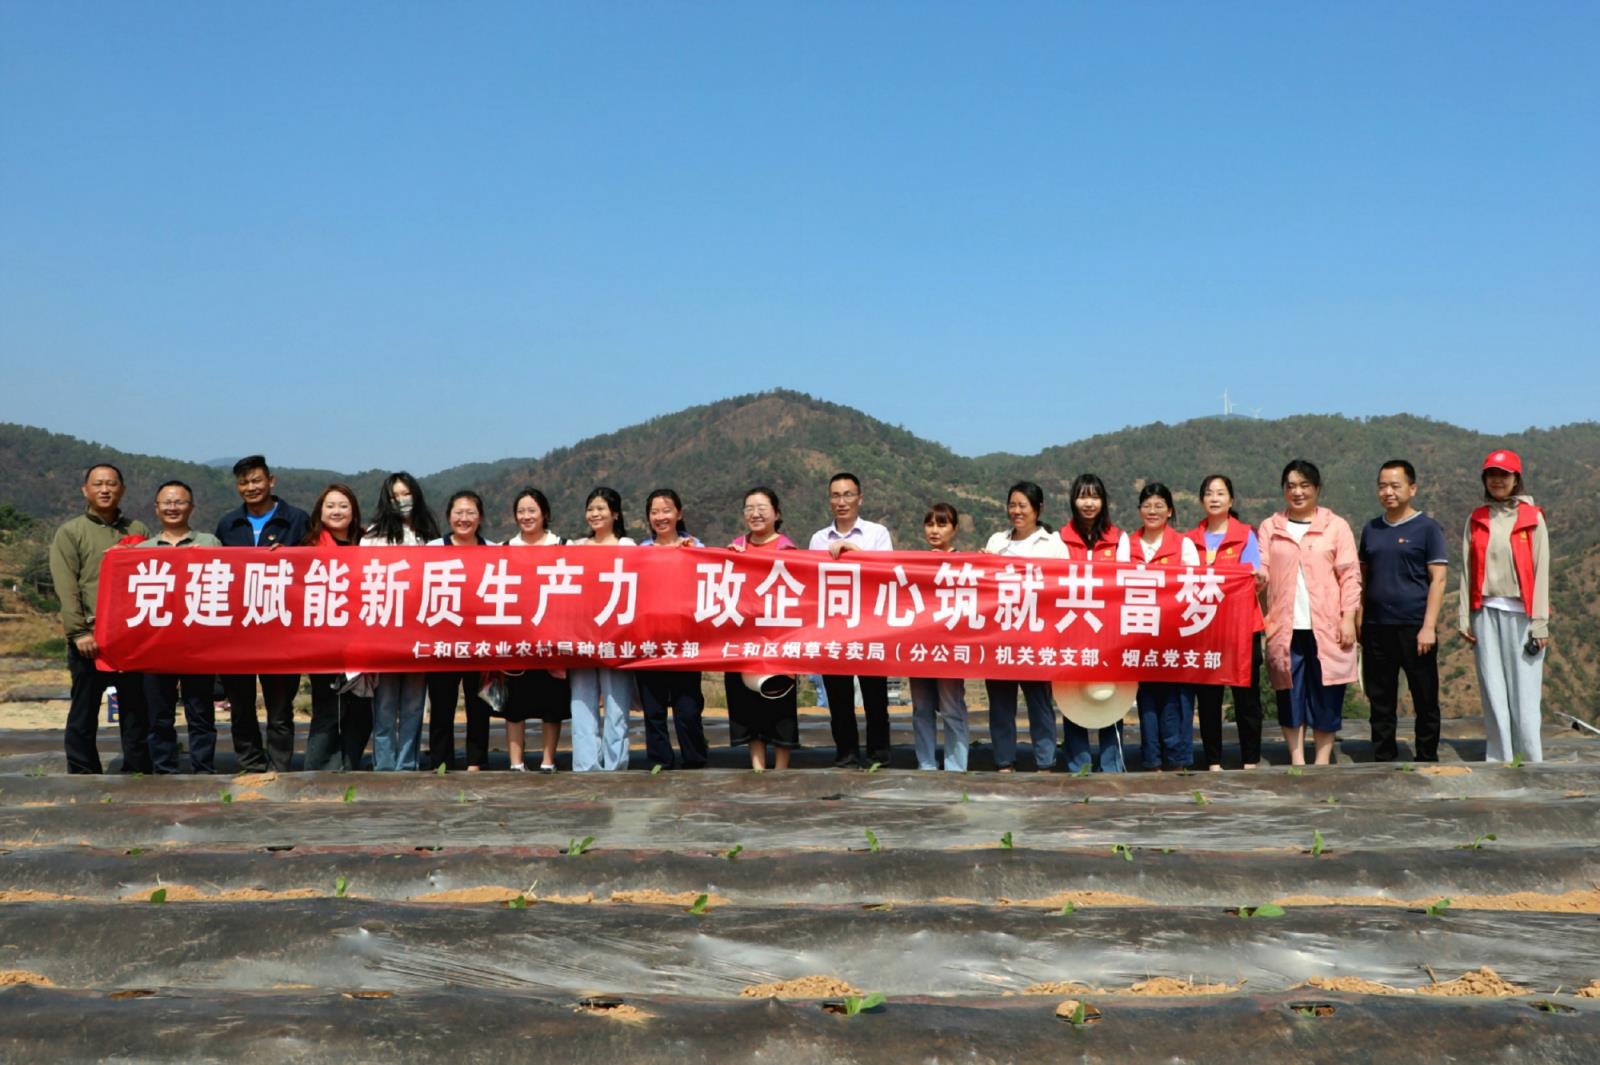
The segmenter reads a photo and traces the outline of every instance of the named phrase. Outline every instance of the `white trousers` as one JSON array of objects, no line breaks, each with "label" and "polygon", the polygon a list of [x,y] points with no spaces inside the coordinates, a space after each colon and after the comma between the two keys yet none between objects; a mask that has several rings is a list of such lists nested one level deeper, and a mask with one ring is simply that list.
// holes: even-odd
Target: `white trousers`
[{"label": "white trousers", "polygon": [[1507,762],[1518,752],[1529,762],[1542,761],[1540,698],[1545,651],[1530,657],[1524,649],[1532,623],[1526,614],[1492,609],[1481,609],[1472,614],[1476,667],[1484,716],[1486,736],[1486,762]]}]

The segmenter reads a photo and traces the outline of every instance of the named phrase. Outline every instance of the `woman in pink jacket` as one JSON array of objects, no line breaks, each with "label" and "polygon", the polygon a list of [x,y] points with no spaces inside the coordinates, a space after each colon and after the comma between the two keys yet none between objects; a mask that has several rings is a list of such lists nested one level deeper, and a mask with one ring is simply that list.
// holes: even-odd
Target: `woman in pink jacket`
[{"label": "woman in pink jacket", "polygon": [[1355,616],[1361,600],[1361,576],[1355,540],[1347,522],[1318,504],[1321,480],[1317,466],[1299,458],[1285,466],[1281,480],[1286,508],[1262,522],[1258,534],[1262,568],[1267,580],[1266,659],[1277,700],[1278,716],[1294,765],[1304,765],[1304,734],[1308,724],[1313,731],[1316,765],[1331,764],[1336,736],[1341,726],[1344,686],[1357,679]]}]

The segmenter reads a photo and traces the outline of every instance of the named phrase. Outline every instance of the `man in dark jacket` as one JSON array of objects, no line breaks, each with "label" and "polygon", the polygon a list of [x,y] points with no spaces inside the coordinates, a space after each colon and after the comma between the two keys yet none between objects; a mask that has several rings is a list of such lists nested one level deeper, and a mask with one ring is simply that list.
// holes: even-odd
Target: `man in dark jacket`
[{"label": "man in dark jacket", "polygon": [[[229,702],[233,745],[241,771],[289,771],[294,751],[293,699],[299,688],[300,675],[260,674],[259,683],[268,723],[265,751],[256,710],[256,675],[227,675],[221,679]],[[263,455],[254,455],[241,459],[232,468],[242,505],[221,518],[214,533],[223,546],[298,546],[308,532],[309,515],[274,495],[275,479]]]}]

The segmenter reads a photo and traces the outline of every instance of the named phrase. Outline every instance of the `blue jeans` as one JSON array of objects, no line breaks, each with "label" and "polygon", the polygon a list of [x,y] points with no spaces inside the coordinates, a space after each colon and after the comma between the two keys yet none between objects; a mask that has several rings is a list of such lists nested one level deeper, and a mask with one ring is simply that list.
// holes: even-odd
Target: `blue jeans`
[{"label": "blue jeans", "polygon": [[1137,702],[1140,717],[1142,766],[1146,769],[1163,768],[1187,768],[1193,762],[1193,693],[1184,685],[1161,682],[1142,682],[1138,685]]},{"label": "blue jeans", "polygon": [[419,768],[419,748],[427,686],[427,675],[422,673],[385,673],[379,675],[373,699],[373,767],[374,771],[415,770]]},{"label": "blue jeans", "polygon": [[150,714],[149,748],[155,774],[175,774],[180,772],[175,722],[180,690],[185,712],[190,760],[193,774],[215,773],[214,756],[217,735],[214,710],[214,679],[213,675],[145,674],[145,692]]},{"label": "blue jeans", "polygon": [[[626,770],[629,763],[629,712],[635,700],[635,679],[624,671],[601,668],[570,670],[568,674],[571,690],[571,738],[573,771]],[[605,706],[604,722],[602,731],[600,702],[603,695]]]},{"label": "blue jeans", "polygon": [[1122,722],[1098,729],[1098,756],[1092,758],[1088,729],[1063,718],[1064,745],[1067,759],[1066,770],[1070,773],[1077,773],[1085,766],[1094,764],[1100,772],[1125,772],[1125,765],[1122,743]]},{"label": "blue jeans", "polygon": [[1017,691],[1019,684],[1028,708],[1029,729],[1036,767],[1041,770],[1053,769],[1056,761],[1055,713],[1049,683],[1036,681],[986,681],[991,739],[994,744],[997,768],[1011,768],[1016,760],[1016,725]]},{"label": "blue jeans", "polygon": [[952,678],[909,678],[912,698],[914,742],[919,770],[937,770],[937,719],[943,719],[945,740],[945,771],[966,772],[969,738],[964,680]]}]

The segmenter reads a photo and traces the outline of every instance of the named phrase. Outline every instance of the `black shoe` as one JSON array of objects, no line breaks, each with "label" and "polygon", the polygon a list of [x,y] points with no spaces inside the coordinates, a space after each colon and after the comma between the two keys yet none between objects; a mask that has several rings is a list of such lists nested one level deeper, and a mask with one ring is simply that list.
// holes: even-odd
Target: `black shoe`
[{"label": "black shoe", "polygon": [[845,768],[860,767],[864,765],[859,753],[850,753],[839,756],[833,764],[833,768]]},{"label": "black shoe", "polygon": [[867,761],[867,765],[876,764],[883,768],[889,768],[892,760],[892,752],[888,751],[881,751],[869,755]]}]

